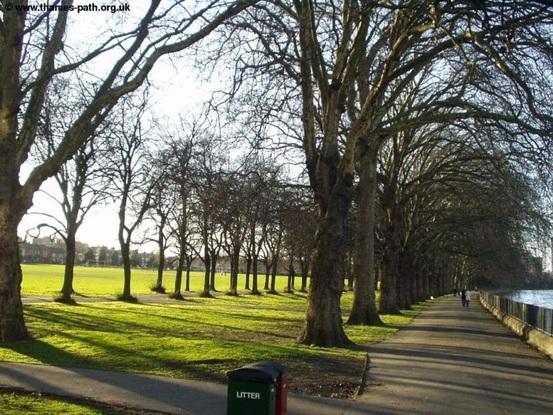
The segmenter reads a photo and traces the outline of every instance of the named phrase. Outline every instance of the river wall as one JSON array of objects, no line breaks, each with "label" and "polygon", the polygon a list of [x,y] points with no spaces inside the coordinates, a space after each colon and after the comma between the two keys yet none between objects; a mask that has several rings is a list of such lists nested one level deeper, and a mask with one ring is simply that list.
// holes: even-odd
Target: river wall
[{"label": "river wall", "polygon": [[524,339],[525,341],[553,359],[553,310],[528,304],[517,302],[507,298],[481,291],[479,296],[480,302],[483,306],[487,310],[517,335]]}]

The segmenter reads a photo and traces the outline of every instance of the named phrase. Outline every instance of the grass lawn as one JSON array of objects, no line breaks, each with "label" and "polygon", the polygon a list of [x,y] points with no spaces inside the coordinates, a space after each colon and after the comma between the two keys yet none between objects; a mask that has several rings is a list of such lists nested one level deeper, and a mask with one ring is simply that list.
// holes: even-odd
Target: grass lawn
[{"label": "grass lawn", "polygon": [[0,413],[3,415],[23,415],[46,414],[83,415],[119,415],[127,413],[125,412],[112,410],[104,407],[82,403],[75,403],[36,394],[13,393],[0,391]]},{"label": "grass lawn", "polygon": [[[122,292],[123,284],[123,268],[76,266],[74,270],[74,288],[77,293],[84,295],[115,295]],[[54,296],[59,293],[63,280],[64,266],[53,264],[22,264],[23,279],[22,284],[22,295],[50,295]],[[150,289],[154,284],[157,278],[157,270],[149,269],[132,269],[131,293],[136,294],[146,294],[151,293]],[[203,287],[203,272],[191,272],[191,291],[200,292]],[[163,283],[168,293],[174,290],[175,271],[165,270]],[[226,275],[216,274],[216,288],[221,291],[228,290],[230,278],[228,272]],[[283,290],[286,284],[286,278],[280,275],[277,279],[277,290]],[[240,274],[238,283],[239,288],[243,288],[245,281],[245,276]],[[266,277],[260,274],[258,284],[262,289]],[[297,278],[295,283],[299,286],[301,278]],[[183,274],[182,290],[185,287]]]},{"label": "grass lawn", "polygon": [[[220,382],[226,382],[226,371],[258,360],[271,360],[289,367],[290,389],[320,395],[342,397],[352,395],[361,377],[367,345],[384,340],[411,321],[416,311],[407,312],[401,315],[383,315],[384,327],[345,326],[346,333],[356,346],[345,349],[309,347],[294,343],[305,319],[306,294],[281,294],[277,295],[244,295],[233,297],[222,295],[212,299],[189,297],[184,301],[165,304],[106,302],[83,302],[76,306],[53,303],[25,304],[25,320],[34,340],[0,347],[0,360],[9,361],[136,372]],[[115,294],[121,286],[121,269],[76,267],[75,290],[86,295]],[[23,265],[23,294],[54,294],[61,284],[63,267],[55,265]],[[133,293],[149,293],[149,288],[155,277],[155,272],[150,270],[133,271]],[[343,316],[347,317],[352,300],[352,292],[347,292],[342,296]],[[193,290],[200,290],[202,283],[201,273],[194,273]],[[228,278],[220,277],[219,290],[227,289]],[[172,283],[172,273],[167,273],[166,286]],[[285,278],[280,277],[278,289],[284,288]]]}]

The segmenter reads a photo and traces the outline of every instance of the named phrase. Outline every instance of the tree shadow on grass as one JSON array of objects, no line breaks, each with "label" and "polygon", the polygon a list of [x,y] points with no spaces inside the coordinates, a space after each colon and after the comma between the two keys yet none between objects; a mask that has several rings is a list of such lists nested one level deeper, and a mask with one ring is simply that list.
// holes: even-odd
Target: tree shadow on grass
[{"label": "tree shadow on grass", "polygon": [[[48,328],[48,332],[51,333],[53,328],[57,325],[64,325],[66,329],[77,329],[93,331],[110,332],[129,332],[133,329],[143,331],[153,331],[157,334],[157,330],[152,330],[152,327],[134,322],[122,321],[104,316],[92,315],[88,315],[84,313],[79,313],[65,309],[54,310],[43,308],[39,310],[34,310],[29,308],[25,310],[25,314],[38,321],[44,321],[52,324]],[[81,305],[80,310],[86,311],[86,308],[91,306]]]},{"label": "tree shadow on grass", "polygon": [[[143,316],[151,318],[155,317],[160,318],[150,325],[129,321],[106,317],[113,308],[94,305],[93,310],[98,311],[107,311],[102,315],[89,315],[64,309],[55,309],[41,308],[37,310],[30,309],[26,312],[32,318],[44,323],[49,327],[45,330],[40,327],[37,331],[40,336],[58,331],[60,336],[69,336],[69,332],[81,331],[79,332],[118,333],[129,336],[147,335],[162,338],[166,336],[198,339],[218,336],[224,340],[254,341],[259,343],[275,341],[275,337],[289,341],[295,338],[294,330],[278,331],[268,331],[253,327],[255,323],[253,323],[251,328],[241,326],[220,324],[208,321],[203,321],[191,318],[185,318],[140,311],[133,308],[124,311],[139,316],[137,320],[144,322]],[[237,319],[274,323],[275,319],[252,316],[238,316],[230,314],[227,315]],[[165,325],[159,325],[170,320],[185,326],[179,328],[177,332]],[[289,319],[289,322],[295,323],[297,321]],[[87,306],[83,306],[81,310],[85,310]],[[96,336],[90,333],[89,337]]]},{"label": "tree shadow on grass", "polygon": [[[221,376],[212,374],[208,368],[196,363],[187,363],[180,359],[173,359],[161,357],[153,353],[141,350],[140,347],[121,347],[111,343],[95,340],[89,336],[72,334],[64,332],[63,337],[72,340],[74,344],[82,344],[104,352],[97,357],[88,355],[72,353],[38,339],[10,344],[3,347],[45,365],[66,367],[100,369],[104,370],[108,369],[126,372],[132,371],[136,372],[165,373],[164,369],[180,369],[181,374],[185,373],[186,377],[199,379],[214,380],[221,380]],[[153,365],[128,365],[128,361],[135,361],[138,356],[142,362],[153,362]],[[114,361],[110,362],[102,361],[102,355],[107,356]]]},{"label": "tree shadow on grass", "polygon": [[31,339],[31,340],[3,345],[2,347],[16,353],[20,354],[37,361],[43,364],[64,366],[76,364],[83,359],[79,355],[69,352],[38,339]]}]

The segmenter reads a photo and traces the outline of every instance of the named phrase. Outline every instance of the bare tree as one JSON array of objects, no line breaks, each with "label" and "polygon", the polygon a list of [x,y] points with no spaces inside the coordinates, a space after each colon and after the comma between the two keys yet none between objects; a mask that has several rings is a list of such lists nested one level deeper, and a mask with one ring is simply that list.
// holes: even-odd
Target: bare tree
[{"label": "bare tree", "polygon": [[[37,225],[36,230],[40,233],[42,228],[52,231],[65,242],[65,266],[63,283],[60,296],[56,299],[61,302],[72,303],[74,267],[76,252],[76,235],[85,218],[86,214],[106,197],[105,188],[106,182],[97,162],[105,150],[106,143],[101,131],[97,131],[94,137],[90,137],[77,151],[75,155],[62,166],[54,177],[61,195],[60,197],[50,193],[46,194],[61,207],[62,218],[42,212],[35,212],[48,220]],[[84,91],[72,91],[64,81],[53,84],[45,100],[44,110],[39,123],[38,133],[40,140],[36,146],[36,157],[40,163],[52,156],[67,127],[67,121],[72,113],[81,109],[71,107],[64,98],[69,94],[75,93],[84,94]]]},{"label": "bare tree", "polygon": [[276,189],[273,189],[271,200],[271,207],[268,216],[268,222],[267,237],[265,241],[265,252],[267,273],[266,277],[266,285],[265,289],[271,294],[276,294],[276,279],[279,263],[281,259],[284,232],[283,219],[283,205],[280,192]]},{"label": "bare tree", "polygon": [[194,147],[191,166],[190,183],[192,191],[191,208],[193,223],[192,227],[195,240],[190,244],[196,256],[200,258],[204,264],[204,286],[201,296],[210,298],[214,285],[216,258],[221,247],[220,242],[221,234],[218,220],[218,212],[221,206],[219,199],[221,195],[220,181],[224,159],[219,150],[216,137],[210,131],[204,130],[198,138]]},{"label": "bare tree", "polygon": [[158,186],[160,178],[156,171],[151,169],[147,162],[147,154],[146,143],[148,132],[142,119],[144,112],[144,103],[136,107],[131,101],[127,100],[120,107],[111,132],[112,148],[104,170],[110,179],[109,192],[119,203],[118,214],[119,218],[118,237],[120,244],[124,275],[123,292],[118,298],[124,301],[137,301],[131,294],[131,264],[130,251],[133,234],[142,222],[147,211],[151,208],[155,190]]},{"label": "bare tree", "polygon": [[312,195],[302,187],[289,187],[285,189],[285,195],[282,202],[284,210],[283,217],[284,243],[288,257],[288,281],[286,291],[290,293],[294,292],[295,288],[296,265],[300,265],[301,285],[300,291],[307,292],[307,281],[315,234],[317,217],[316,209],[313,206]]},{"label": "bare tree", "polygon": [[230,261],[230,284],[227,294],[235,296],[238,295],[238,278],[240,259],[240,254],[244,245],[248,230],[248,219],[246,206],[248,194],[245,192],[248,188],[248,176],[239,171],[231,172],[226,173],[222,181],[224,191],[221,203],[220,217],[222,225],[223,241],[223,248],[227,255]]},{"label": "bare tree", "polygon": [[[60,10],[31,11],[25,2],[2,2],[0,6],[0,79],[11,81],[0,84],[0,212],[0,342],[23,340],[29,336],[24,321],[20,296],[21,272],[18,253],[17,228],[22,217],[32,205],[33,195],[47,178],[54,176],[60,167],[72,157],[105,118],[119,98],[137,89],[145,80],[156,63],[163,56],[184,50],[205,38],[222,23],[236,15],[256,1],[240,0],[206,5],[199,2],[188,8],[183,8],[180,1],[163,2],[152,0],[135,25],[121,24],[108,28],[94,39],[89,39],[88,51],[74,45],[66,36],[71,0],[62,0]],[[46,91],[54,78],[73,75],[81,69],[85,72],[100,59],[105,57],[108,70],[85,81],[94,89],[94,94],[71,123],[51,157],[34,168],[23,184],[19,182],[20,171],[37,139],[38,119],[44,107]]]},{"label": "bare tree", "polygon": [[[233,22],[232,27],[244,30],[251,41],[242,50],[236,86],[250,85],[247,80],[263,78],[265,82],[280,87],[270,98],[297,96],[291,90],[301,91],[302,147],[311,184],[321,212],[314,255],[311,286],[305,326],[299,338],[300,343],[339,346],[349,343],[342,326],[340,299],[343,287],[346,229],[347,219],[355,188],[355,176],[359,177],[359,209],[354,259],[355,295],[349,322],[353,324],[369,324],[379,321],[374,300],[374,228],[377,155],[380,148],[397,131],[427,124],[483,116],[495,121],[514,122],[536,133],[551,122],[540,90],[519,62],[545,62],[547,47],[537,33],[551,21],[551,11],[541,2],[526,2],[523,7],[518,4],[472,8],[472,2],[457,1],[444,4],[432,1],[396,4],[365,1],[319,2],[297,0],[277,2],[274,8],[266,4],[250,9],[247,18]],[[445,95],[431,93],[419,103],[426,109],[423,117],[409,118],[416,105],[405,112],[393,111],[406,88],[430,67],[435,81],[450,75]],[[481,88],[468,94],[465,86],[475,72],[471,68],[493,75],[501,89]],[[503,36],[522,39],[534,48],[532,53],[526,55],[509,43],[516,58],[501,46]],[[504,111],[496,111],[479,98],[480,93],[524,105],[507,106]],[[550,82],[539,74],[541,84],[550,86]],[[515,106],[525,114],[522,118],[516,116]],[[257,40],[256,47],[249,46]]]},{"label": "bare tree", "polygon": [[168,171],[171,182],[173,183],[171,187],[175,199],[174,208],[170,213],[169,225],[172,234],[176,240],[178,255],[174,290],[171,296],[178,299],[183,299],[181,291],[183,267],[186,267],[185,290],[190,292],[190,269],[192,261],[194,257],[190,246],[191,240],[191,211],[190,207],[191,191],[191,168],[190,166],[193,153],[193,142],[195,135],[196,124],[195,123],[190,126],[190,135],[185,138],[179,135],[188,133],[181,126],[176,137],[170,138],[167,151],[170,155],[168,162]]},{"label": "bare tree", "polygon": [[169,245],[170,235],[169,221],[171,213],[175,210],[176,201],[173,193],[175,189],[170,186],[171,182],[170,173],[168,170],[168,160],[170,156],[166,151],[161,151],[153,157],[155,185],[152,191],[150,205],[149,218],[153,221],[156,234],[155,241],[158,247],[158,266],[156,283],[150,290],[159,293],[165,293],[166,289],[163,285],[163,275],[166,264],[165,255],[167,249]]}]

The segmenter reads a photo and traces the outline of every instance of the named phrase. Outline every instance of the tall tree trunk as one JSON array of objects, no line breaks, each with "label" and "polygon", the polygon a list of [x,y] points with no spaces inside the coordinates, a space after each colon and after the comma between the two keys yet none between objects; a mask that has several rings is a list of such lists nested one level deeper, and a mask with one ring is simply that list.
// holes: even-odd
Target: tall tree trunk
[{"label": "tall tree trunk", "polygon": [[210,290],[210,279],[211,263],[209,251],[207,247],[204,250],[204,263],[205,267],[204,274],[204,287],[202,293],[199,295],[202,297],[211,297]]},{"label": "tall tree trunk", "polygon": [[[24,321],[20,290],[21,286],[22,274],[19,262],[17,228],[20,218],[14,215],[15,210],[13,197],[15,188],[16,178],[8,176],[5,171],[0,173],[0,343],[25,340],[29,337]],[[3,161],[0,155],[0,170],[5,170],[6,165],[2,166]]]},{"label": "tall tree trunk", "polygon": [[211,262],[210,283],[210,290],[215,291],[213,292],[217,292],[215,283],[216,277],[216,269],[217,261],[218,259],[216,254],[212,252],[211,258]]},{"label": "tall tree trunk", "polygon": [[410,264],[408,256],[409,254],[404,249],[403,251],[398,259],[399,263],[399,277],[397,281],[397,288],[398,300],[400,309],[410,309],[413,302],[411,294],[412,276],[412,270],[409,265]]},{"label": "tall tree trunk", "polygon": [[245,284],[245,290],[250,290],[250,273],[251,269],[252,261],[251,255],[247,255],[246,261],[246,265]]},{"label": "tall tree trunk", "polygon": [[163,275],[165,264],[165,238],[163,233],[165,222],[165,218],[162,217],[159,230],[158,237],[158,244],[159,260],[157,274],[157,279],[156,284],[153,290],[159,293],[164,293],[165,291],[163,284]]},{"label": "tall tree trunk", "polygon": [[75,227],[69,224],[65,241],[66,253],[65,257],[64,278],[60,297],[57,299],[62,302],[68,303],[72,301],[71,297],[74,292],[73,284],[74,276],[74,268],[76,252],[76,231]]},{"label": "tall tree trunk", "polygon": [[193,257],[191,256],[186,256],[186,274],[185,291],[189,292],[190,290],[190,278],[191,266],[193,259]]},{"label": "tall tree trunk", "polygon": [[270,286],[268,293],[275,294],[277,293],[276,288],[276,279],[278,264],[278,258],[274,258],[271,269]]},{"label": "tall tree trunk", "polygon": [[232,252],[231,259],[231,269],[230,282],[230,286],[229,290],[227,294],[235,296],[238,295],[237,285],[238,281],[238,273],[239,259],[240,247],[235,247]]},{"label": "tall tree trunk", "polygon": [[175,286],[172,298],[182,299],[181,286],[182,288],[182,279],[183,269],[185,261],[185,253],[181,251],[179,254],[175,279]]},{"label": "tall tree trunk", "polygon": [[123,293],[120,299],[124,301],[132,301],[133,299],[131,292],[131,271],[130,254],[130,250],[129,246],[125,241],[121,245],[121,252],[123,265],[124,277]]},{"label": "tall tree trunk", "polygon": [[346,253],[345,234],[346,221],[350,205],[351,190],[348,184],[337,181],[333,187],[318,227],[315,244],[315,248],[305,323],[298,340],[302,344],[330,347],[340,347],[351,343],[344,332],[340,302],[344,284],[343,275],[343,258]]},{"label": "tall tree trunk", "polygon": [[22,272],[20,268],[17,229],[23,215],[32,204],[30,199],[23,202],[20,197],[19,169],[17,163],[17,149],[22,144],[17,142],[18,122],[20,111],[21,88],[19,72],[26,16],[26,12],[6,12],[3,2],[2,41],[2,47],[0,71],[1,86],[0,91],[0,343],[25,340],[29,337],[24,321],[21,297],[21,288]]},{"label": "tall tree trunk", "polygon": [[423,288],[422,299],[425,300],[429,298],[431,294],[430,295],[431,290],[430,285],[430,271],[427,267],[426,270],[424,274],[423,284]]},{"label": "tall tree trunk", "polygon": [[385,237],[384,250],[384,272],[382,275],[380,301],[380,313],[385,314],[397,314],[400,312],[398,300],[397,285],[399,278],[399,269],[400,249],[399,230],[394,217],[395,213],[389,211],[388,223],[384,232]]},{"label": "tall tree trunk", "polygon": [[164,250],[160,248],[159,255],[159,260],[157,274],[157,279],[155,288],[154,292],[155,291],[162,293],[166,291],[165,290],[163,286],[163,276],[165,264],[165,257]]},{"label": "tall tree trunk", "polygon": [[359,164],[358,205],[358,220],[354,232],[355,247],[354,252],[354,298],[351,312],[347,324],[360,325],[382,325],[381,321],[376,308],[375,291],[374,235],[375,217],[376,177],[377,149],[366,149],[360,156]]},{"label": "tall tree trunk", "polygon": [[129,187],[125,184],[125,191],[123,191],[119,209],[119,222],[118,237],[120,245],[124,276],[123,292],[119,299],[123,301],[132,301],[136,300],[131,295],[131,272],[130,249],[130,235],[125,235],[125,217],[129,191]]},{"label": "tall tree trunk", "polygon": [[269,290],[270,280],[270,270],[271,268],[268,260],[266,259],[264,260],[265,270],[265,277],[264,290],[268,291]]},{"label": "tall tree trunk", "polygon": [[258,256],[254,255],[252,258],[252,294],[259,295],[260,293],[259,289],[258,288]]},{"label": "tall tree trunk", "polygon": [[412,267],[413,265],[412,272],[411,284],[410,288],[411,292],[411,297],[413,301],[413,304],[417,303],[419,299],[418,298],[418,271],[416,267],[416,264],[413,260]]},{"label": "tall tree trunk", "polygon": [[309,271],[310,261],[307,257],[302,257],[301,259],[300,257],[301,277],[301,285],[300,292],[307,292],[307,283]]}]

